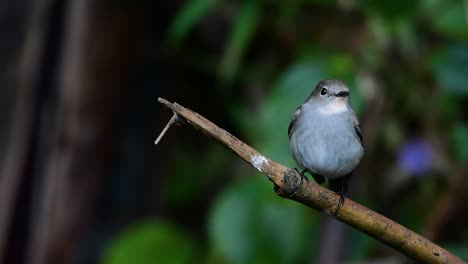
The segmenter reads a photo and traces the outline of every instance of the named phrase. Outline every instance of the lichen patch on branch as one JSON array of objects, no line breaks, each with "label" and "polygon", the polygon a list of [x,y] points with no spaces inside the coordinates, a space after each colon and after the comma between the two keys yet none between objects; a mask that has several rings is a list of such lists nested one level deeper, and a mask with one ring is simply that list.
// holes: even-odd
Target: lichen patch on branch
[{"label": "lichen patch on branch", "polygon": [[268,166],[268,159],[262,155],[254,155],[252,156],[251,157],[251,163],[255,168],[261,172],[263,172],[263,165],[265,162]]}]

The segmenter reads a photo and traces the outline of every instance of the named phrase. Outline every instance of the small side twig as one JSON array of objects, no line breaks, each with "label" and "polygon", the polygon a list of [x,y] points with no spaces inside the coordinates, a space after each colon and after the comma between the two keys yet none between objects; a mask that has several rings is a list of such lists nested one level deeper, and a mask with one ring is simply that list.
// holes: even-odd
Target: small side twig
[{"label": "small side twig", "polygon": [[159,135],[155,141],[154,144],[157,145],[169,128],[178,118],[177,115],[178,114],[174,112],[173,116],[172,117],[164,128]]},{"label": "small side twig", "polygon": [[335,217],[340,221],[353,227],[384,243],[411,258],[422,263],[466,263],[460,259],[424,237],[354,201],[347,199],[336,215],[332,215],[338,203],[339,195],[310,181],[302,181],[300,175],[294,170],[273,161],[200,115],[176,103],[171,103],[159,97],[158,101],[176,113],[178,117],[186,120],[194,127],[209,135],[228,147],[239,156],[265,175],[268,179],[274,183],[276,193],[282,197],[293,200]]}]

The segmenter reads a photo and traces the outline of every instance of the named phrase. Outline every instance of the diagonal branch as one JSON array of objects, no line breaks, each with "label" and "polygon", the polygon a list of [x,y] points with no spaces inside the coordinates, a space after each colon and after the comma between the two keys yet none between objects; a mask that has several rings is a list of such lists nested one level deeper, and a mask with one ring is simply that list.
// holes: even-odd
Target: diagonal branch
[{"label": "diagonal branch", "polygon": [[279,196],[293,200],[335,217],[339,220],[363,232],[415,260],[424,263],[466,263],[444,249],[425,238],[401,225],[347,198],[344,205],[335,215],[331,213],[335,211],[339,198],[337,194],[323,187],[308,181],[302,181],[302,177],[294,170],[273,161],[200,115],[176,103],[171,103],[159,97],[158,101],[170,109],[180,117],[196,128],[214,138],[231,149],[240,157],[268,177],[275,185],[275,191]]}]

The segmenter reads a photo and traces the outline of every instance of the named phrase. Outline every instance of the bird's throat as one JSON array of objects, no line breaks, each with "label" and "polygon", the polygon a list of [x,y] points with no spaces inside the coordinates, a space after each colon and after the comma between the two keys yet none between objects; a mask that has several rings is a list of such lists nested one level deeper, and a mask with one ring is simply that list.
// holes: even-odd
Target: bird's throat
[{"label": "bird's throat", "polygon": [[322,114],[327,115],[333,115],[342,113],[347,111],[347,104],[346,99],[342,98],[336,98],[326,105],[320,109],[319,110]]}]

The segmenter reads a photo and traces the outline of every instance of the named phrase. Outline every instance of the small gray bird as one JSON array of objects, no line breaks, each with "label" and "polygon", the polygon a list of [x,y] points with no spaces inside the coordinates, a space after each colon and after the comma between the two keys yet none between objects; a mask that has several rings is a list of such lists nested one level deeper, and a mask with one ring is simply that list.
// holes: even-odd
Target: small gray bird
[{"label": "small gray bird", "polygon": [[335,213],[343,206],[349,180],[353,171],[360,161],[364,153],[361,133],[358,120],[349,103],[349,90],[344,82],[332,79],[321,80],[307,99],[295,112],[288,129],[288,134],[290,142],[290,151],[297,164],[304,170],[300,173],[304,177],[305,172],[310,172],[318,184],[322,184],[328,179],[330,189],[336,192],[341,196]]}]

